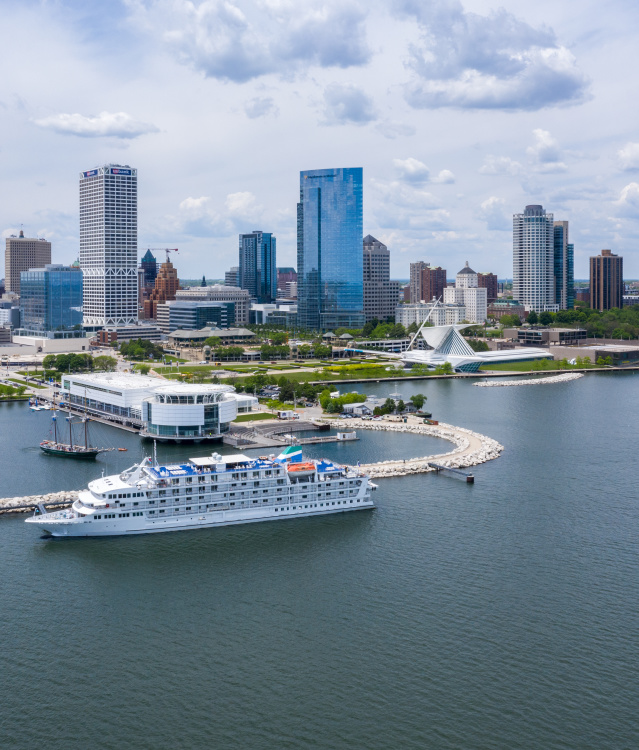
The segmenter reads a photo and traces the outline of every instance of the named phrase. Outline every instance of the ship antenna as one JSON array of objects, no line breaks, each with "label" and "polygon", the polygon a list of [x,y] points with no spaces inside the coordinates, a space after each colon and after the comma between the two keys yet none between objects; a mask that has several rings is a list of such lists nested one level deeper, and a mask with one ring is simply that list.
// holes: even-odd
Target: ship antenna
[{"label": "ship antenna", "polygon": [[154,466],[156,467],[158,466],[157,455],[157,441],[155,440],[153,441],[154,447],[153,451],[154,459]]}]

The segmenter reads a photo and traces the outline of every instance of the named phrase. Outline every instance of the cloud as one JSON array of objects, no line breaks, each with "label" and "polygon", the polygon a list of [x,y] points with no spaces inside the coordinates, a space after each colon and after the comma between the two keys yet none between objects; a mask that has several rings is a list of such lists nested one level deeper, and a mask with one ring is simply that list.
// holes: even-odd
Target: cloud
[{"label": "cloud", "polygon": [[631,182],[621,190],[619,199],[614,204],[617,209],[617,215],[632,218],[639,218],[639,183],[635,182]]},{"label": "cloud", "polygon": [[263,207],[257,204],[255,196],[250,192],[229,193],[225,199],[223,208],[217,208],[209,196],[189,197],[180,202],[178,209],[178,215],[170,218],[172,228],[196,237],[227,237],[240,232],[250,231],[256,227],[252,225],[262,220]]},{"label": "cloud", "polygon": [[512,231],[512,216],[506,213],[505,204],[504,200],[495,196],[491,196],[480,204],[480,216],[486,223],[487,229],[498,231]]},{"label": "cloud", "polygon": [[416,131],[416,127],[395,121],[385,120],[384,121],[377,123],[375,127],[378,132],[386,138],[391,139],[415,135]]},{"label": "cloud", "polygon": [[487,155],[482,165],[479,170],[480,173],[486,175],[511,175],[516,176],[522,172],[522,165],[508,157],[500,157],[493,155]]},{"label": "cloud", "polygon": [[400,179],[406,182],[417,184],[421,184],[427,182],[446,184],[451,184],[455,182],[454,174],[449,170],[441,170],[437,176],[431,178],[429,169],[424,163],[411,157],[406,159],[394,159],[393,163]]},{"label": "cloud", "polygon": [[395,181],[389,183],[372,180],[371,185],[375,194],[377,207],[374,212],[378,225],[385,229],[422,230],[449,230],[449,212],[441,207],[441,201],[431,193],[421,189]]},{"label": "cloud", "polygon": [[366,124],[376,118],[374,106],[370,97],[363,91],[354,85],[333,83],[326,87],[324,91],[324,125],[340,125],[350,123],[360,125]]},{"label": "cloud", "polygon": [[628,142],[625,147],[617,152],[618,163],[621,169],[627,171],[632,171],[639,170],[639,143]]},{"label": "cloud", "polygon": [[34,124],[61,134],[74,135],[81,137],[113,137],[121,139],[133,139],[145,134],[160,132],[156,126],[135,120],[125,112],[111,113],[105,111],[96,116],[86,116],[78,113],[72,114],[62,113],[39,119],[34,120]]},{"label": "cloud", "polygon": [[128,0],[132,23],[164,41],[180,61],[210,77],[233,82],[244,82],[271,73],[290,74],[311,66],[344,68],[362,65],[369,61],[370,53],[366,41],[365,12],[355,0],[331,1],[312,0],[303,4],[267,1],[240,4],[237,0],[207,0],[197,3],[190,0]]},{"label": "cloud", "polygon": [[269,114],[278,114],[278,109],[273,99],[269,97],[256,97],[244,103],[244,109],[246,114],[250,119],[254,119],[265,116]]},{"label": "cloud", "polygon": [[537,110],[544,107],[579,103],[587,98],[588,79],[577,67],[574,56],[564,47],[558,44],[553,31],[549,27],[535,28],[502,9],[485,16],[464,11],[462,5],[454,0],[425,3],[418,0],[397,0],[394,7],[398,15],[416,20],[421,33],[420,43],[410,47],[407,65],[415,75],[414,80],[406,87],[405,94],[408,103],[415,108],[431,108],[448,107],[476,109]]},{"label": "cloud", "polygon": [[549,132],[541,129],[534,129],[533,133],[535,140],[534,144],[527,148],[527,153],[531,161],[535,166],[536,171],[543,173],[552,173],[565,172],[568,168],[561,160],[561,155],[559,145]]}]

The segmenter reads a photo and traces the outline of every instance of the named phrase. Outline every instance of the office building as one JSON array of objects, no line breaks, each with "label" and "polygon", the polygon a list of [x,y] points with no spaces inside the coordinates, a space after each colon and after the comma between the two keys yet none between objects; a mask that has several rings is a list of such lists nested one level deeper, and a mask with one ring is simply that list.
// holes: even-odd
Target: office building
[{"label": "office building", "polygon": [[287,288],[287,283],[297,283],[297,271],[292,267],[277,267],[277,290],[278,296],[286,296]]},{"label": "office building", "polygon": [[624,285],[623,280],[623,258],[612,253],[610,249],[604,249],[599,256],[590,257],[590,302],[591,308],[601,311],[613,308],[621,308],[623,304]]},{"label": "office building", "polygon": [[21,229],[18,237],[12,236],[5,239],[5,288],[7,292],[11,292],[20,295],[21,283],[20,274],[32,268],[42,268],[51,263],[51,243],[43,239],[35,238],[25,238]]},{"label": "office building", "polygon": [[140,267],[143,271],[143,284],[147,287],[153,287],[158,273],[158,263],[150,248],[146,252],[142,258],[140,263]]},{"label": "office building", "polygon": [[145,318],[150,319],[156,319],[157,305],[168,301],[176,299],[176,294],[180,287],[177,271],[168,258],[161,266],[155,281],[154,289],[150,294],[148,300],[145,300],[144,305]]},{"label": "office building", "polygon": [[569,234],[568,235],[569,221],[554,221],[554,266],[555,288],[555,303],[559,309],[574,309],[574,245],[568,242]]},{"label": "office building", "polygon": [[410,264],[410,285],[409,300],[416,303],[422,301],[426,302],[436,299],[441,299],[447,282],[446,277],[447,273],[446,270],[440,267],[431,267],[429,263],[419,261]]},{"label": "office building", "polygon": [[478,286],[481,288],[486,288],[487,292],[487,302],[489,304],[498,298],[498,280],[496,274],[484,272],[480,272],[477,274]]},{"label": "office building", "polygon": [[249,234],[239,234],[239,286],[249,292],[251,299],[259,303],[269,303],[276,299],[277,293],[276,246],[276,238],[270,233],[255,230]]},{"label": "office building", "polygon": [[217,284],[205,287],[191,287],[187,289],[177,291],[176,296],[176,300],[229,302],[235,303],[235,323],[239,325],[249,324],[249,318],[250,296],[248,291],[235,287]]},{"label": "office building", "polygon": [[523,213],[513,215],[513,298],[523,304],[527,312],[532,311],[539,312],[548,311],[555,312],[559,309],[555,301],[554,252],[554,227],[553,214],[546,212],[541,205],[528,205]]},{"label": "office building", "polygon": [[211,325],[215,327],[226,329],[235,324],[235,303],[229,302],[175,300],[157,304],[157,323],[163,333],[168,333],[181,329],[198,330]]},{"label": "office building", "polygon": [[225,272],[225,285],[229,286],[238,287],[240,283],[240,279],[239,266],[235,266],[230,268],[229,270]]},{"label": "office building", "polygon": [[288,300],[279,299],[276,303],[268,304],[252,303],[250,310],[250,324],[277,326],[291,331],[297,327],[297,305]]},{"label": "office building", "polygon": [[137,237],[137,170],[128,166],[109,164],[80,173],[79,187],[80,195],[80,263],[83,273],[83,324],[86,328],[95,329],[135,324],[138,318]]},{"label": "office building", "polygon": [[459,324],[466,319],[466,309],[462,303],[444,303],[436,301],[403,304],[397,307],[395,313],[395,322],[407,327],[414,323],[419,326],[426,320],[434,326],[454,325]]},{"label": "office building", "polygon": [[399,282],[390,282],[390,254],[386,245],[379,241],[371,235],[367,235],[363,241],[363,273],[364,313],[366,321],[377,319],[381,321],[392,320],[394,316],[399,296]]},{"label": "office building", "polygon": [[39,334],[68,331],[82,325],[83,275],[79,268],[55,264],[48,264],[43,268],[22,271],[20,283],[21,292],[20,299],[21,335]]},{"label": "office building", "polygon": [[362,238],[363,234],[363,170],[359,168],[343,168],[304,171],[300,173],[300,199],[297,216],[298,284],[298,322],[301,328],[311,330],[327,330],[339,327],[360,328],[364,323]]},{"label": "office building", "polygon": [[16,329],[20,328],[20,309],[17,303],[10,300],[0,300],[0,326],[9,327]]},{"label": "office building", "polygon": [[464,306],[466,311],[466,321],[473,323],[484,323],[487,316],[487,289],[478,285],[478,274],[472,270],[467,262],[457,275],[454,287],[445,287],[443,296],[444,302],[448,304],[459,304]]}]

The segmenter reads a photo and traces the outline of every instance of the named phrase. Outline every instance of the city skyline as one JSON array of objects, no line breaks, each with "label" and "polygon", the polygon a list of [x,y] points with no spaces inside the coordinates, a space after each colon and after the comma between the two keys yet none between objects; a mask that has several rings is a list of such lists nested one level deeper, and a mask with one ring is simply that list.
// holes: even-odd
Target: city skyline
[{"label": "city skyline", "polygon": [[280,265],[295,265],[296,173],[342,163],[361,165],[365,171],[364,234],[372,234],[391,249],[391,277],[405,276],[409,263],[422,258],[449,268],[461,267],[467,258],[476,269],[490,267],[502,278],[510,275],[510,216],[522,205],[538,203],[570,221],[577,278],[587,276],[588,258],[608,246],[625,257],[628,277],[639,276],[639,257],[634,249],[639,232],[639,139],[633,129],[635,105],[626,94],[636,76],[638,9],[613,1],[604,15],[548,3],[527,7],[517,3],[444,3],[439,11],[404,2],[374,4],[307,2],[302,9],[287,3],[234,3],[237,25],[214,3],[172,4],[158,0],[91,7],[67,0],[45,5],[28,1],[3,8],[7,27],[30,29],[30,57],[20,57],[21,35],[7,35],[0,88],[0,116],[5,144],[0,155],[0,181],[5,199],[0,209],[0,229],[4,236],[20,231],[52,240],[56,261],[72,263],[79,243],[74,175],[87,165],[112,162],[135,164],[139,171],[139,234],[141,246],[176,246],[181,248],[181,272],[185,277],[221,276],[235,251],[237,235],[263,225],[277,236]]}]

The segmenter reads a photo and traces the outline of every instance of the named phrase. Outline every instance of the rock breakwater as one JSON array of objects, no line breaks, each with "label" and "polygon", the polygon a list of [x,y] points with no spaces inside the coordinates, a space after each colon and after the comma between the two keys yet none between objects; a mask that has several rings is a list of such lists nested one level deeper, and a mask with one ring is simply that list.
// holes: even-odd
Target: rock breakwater
[{"label": "rock breakwater", "polygon": [[566,382],[582,378],[584,373],[564,373],[559,375],[547,377],[522,380],[494,380],[474,383],[473,385],[479,387],[523,386],[549,384]]}]

